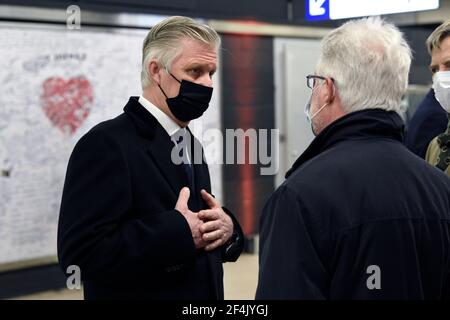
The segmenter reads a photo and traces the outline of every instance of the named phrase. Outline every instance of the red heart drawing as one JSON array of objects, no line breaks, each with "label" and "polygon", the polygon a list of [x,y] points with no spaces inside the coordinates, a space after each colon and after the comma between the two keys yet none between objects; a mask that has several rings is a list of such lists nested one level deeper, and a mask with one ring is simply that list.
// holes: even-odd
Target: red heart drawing
[{"label": "red heart drawing", "polygon": [[46,79],[43,83],[43,93],[41,96],[42,107],[46,115],[54,126],[58,127],[63,132],[73,135],[89,114],[93,99],[93,90],[89,81],[82,76],[66,80],[59,77],[51,77]]}]

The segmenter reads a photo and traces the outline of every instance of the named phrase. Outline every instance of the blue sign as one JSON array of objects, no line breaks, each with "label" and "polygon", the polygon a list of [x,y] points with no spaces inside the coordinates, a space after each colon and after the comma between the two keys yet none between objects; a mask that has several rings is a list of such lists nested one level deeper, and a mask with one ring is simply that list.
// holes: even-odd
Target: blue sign
[{"label": "blue sign", "polygon": [[329,20],[330,19],[329,8],[329,1],[331,0],[305,0],[306,4],[306,20],[309,21]]},{"label": "blue sign", "polygon": [[355,0],[305,0],[306,8],[306,12],[305,17],[307,21],[329,20],[353,18],[358,17],[379,15],[392,14],[406,12],[412,12],[439,9],[439,0]]}]

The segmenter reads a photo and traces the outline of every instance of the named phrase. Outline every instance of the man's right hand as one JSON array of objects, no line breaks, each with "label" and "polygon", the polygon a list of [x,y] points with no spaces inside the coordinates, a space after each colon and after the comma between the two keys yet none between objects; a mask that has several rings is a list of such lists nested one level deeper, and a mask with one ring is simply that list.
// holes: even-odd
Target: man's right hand
[{"label": "man's right hand", "polygon": [[200,227],[204,222],[198,218],[198,213],[191,211],[188,207],[188,201],[190,196],[190,192],[189,188],[185,187],[181,189],[175,208],[175,209],[181,213],[187,221],[191,231],[195,246],[198,249],[203,248],[209,243],[202,239],[202,234],[200,231]]}]

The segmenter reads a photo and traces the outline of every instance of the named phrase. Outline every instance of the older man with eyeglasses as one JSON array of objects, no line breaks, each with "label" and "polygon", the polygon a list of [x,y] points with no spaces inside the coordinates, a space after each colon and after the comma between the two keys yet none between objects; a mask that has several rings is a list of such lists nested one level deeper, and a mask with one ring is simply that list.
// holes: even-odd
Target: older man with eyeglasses
[{"label": "older man with eyeglasses", "polygon": [[402,144],[404,123],[399,115],[401,97],[406,91],[411,60],[411,50],[399,30],[393,25],[374,17],[351,21],[334,30],[324,38],[315,74],[307,76],[307,85],[312,89],[311,98],[305,109],[316,137],[287,173],[285,182],[274,192],[264,207],[260,223],[260,264],[256,299],[436,299],[449,298],[450,273],[450,179],[443,173],[412,153]]}]

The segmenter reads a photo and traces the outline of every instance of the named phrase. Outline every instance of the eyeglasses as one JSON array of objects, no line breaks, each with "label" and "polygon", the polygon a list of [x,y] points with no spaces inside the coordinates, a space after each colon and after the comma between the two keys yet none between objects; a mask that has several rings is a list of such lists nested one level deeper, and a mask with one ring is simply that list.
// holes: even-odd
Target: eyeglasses
[{"label": "eyeglasses", "polygon": [[[313,89],[315,87],[316,83],[316,79],[322,80],[326,80],[326,78],[321,76],[315,75],[308,75],[307,77],[306,75],[307,84],[308,88]],[[332,78],[331,79],[334,83],[334,79]]]}]

